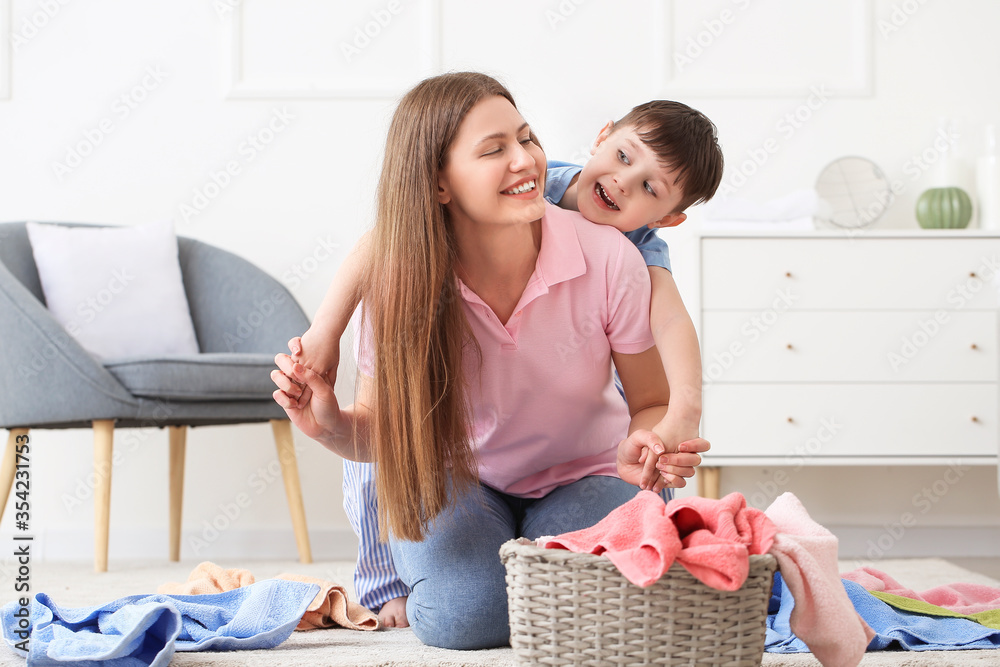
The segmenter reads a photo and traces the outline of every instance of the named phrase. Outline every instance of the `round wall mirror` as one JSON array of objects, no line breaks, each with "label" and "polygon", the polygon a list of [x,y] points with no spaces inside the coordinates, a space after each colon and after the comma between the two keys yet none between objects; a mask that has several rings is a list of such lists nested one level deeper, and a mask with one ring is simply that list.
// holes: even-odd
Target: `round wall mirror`
[{"label": "round wall mirror", "polygon": [[817,227],[856,229],[868,227],[880,218],[893,200],[893,193],[888,179],[879,167],[869,159],[855,156],[846,156],[833,161],[821,171],[815,186],[818,196],[818,204],[815,220]]}]

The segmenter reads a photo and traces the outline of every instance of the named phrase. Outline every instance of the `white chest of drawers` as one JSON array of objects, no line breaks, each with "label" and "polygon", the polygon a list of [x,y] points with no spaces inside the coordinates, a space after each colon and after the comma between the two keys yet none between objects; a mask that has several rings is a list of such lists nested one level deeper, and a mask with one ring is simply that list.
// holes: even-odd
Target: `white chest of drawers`
[{"label": "white chest of drawers", "polygon": [[870,233],[849,237],[841,233],[759,234],[704,234],[700,236],[700,329],[704,374],[703,435],[713,444],[704,464],[710,485],[720,465],[785,465],[948,464],[997,464],[1000,371],[997,273],[1000,269],[1000,236],[968,230]]}]

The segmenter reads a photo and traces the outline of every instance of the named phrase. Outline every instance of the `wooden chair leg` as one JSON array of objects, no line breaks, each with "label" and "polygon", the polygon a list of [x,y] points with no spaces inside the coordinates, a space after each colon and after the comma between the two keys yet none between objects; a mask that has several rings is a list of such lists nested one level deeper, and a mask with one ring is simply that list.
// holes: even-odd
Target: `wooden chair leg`
[{"label": "wooden chair leg", "polygon": [[698,466],[696,474],[698,485],[698,495],[702,497],[714,499],[719,499],[720,495],[720,484],[721,468],[717,467],[710,467]]},{"label": "wooden chair leg", "polygon": [[16,468],[16,446],[17,438],[28,434],[28,429],[11,429],[9,435],[6,447],[0,467],[0,521],[2,519],[15,476]]},{"label": "wooden chair leg", "polygon": [[96,481],[94,500],[95,508],[95,572],[106,572],[108,568],[108,559],[111,483],[114,429],[114,420],[94,420],[92,424],[94,433],[95,453],[94,461]]},{"label": "wooden chair leg", "polygon": [[180,561],[180,554],[182,516],[184,476],[187,426],[170,426],[169,431],[169,547],[169,557],[171,561]]},{"label": "wooden chair leg", "polygon": [[312,562],[311,550],[298,471],[290,420],[271,420],[272,427],[282,471],[288,504],[291,515],[300,562],[308,564]]}]

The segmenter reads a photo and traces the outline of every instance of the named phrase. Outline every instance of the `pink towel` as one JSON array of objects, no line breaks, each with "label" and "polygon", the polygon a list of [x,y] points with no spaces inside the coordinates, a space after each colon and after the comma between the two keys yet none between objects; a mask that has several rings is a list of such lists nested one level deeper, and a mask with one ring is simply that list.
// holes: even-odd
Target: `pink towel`
[{"label": "pink towel", "polygon": [[710,587],[728,591],[739,590],[749,574],[749,554],[766,554],[771,547],[776,531],[775,526],[761,510],[747,507],[745,497],[734,491],[720,500],[700,497],[689,497],[673,501],[668,505],[667,516],[672,518],[682,543],[682,549],[676,558],[691,574]]},{"label": "pink towel", "polygon": [[541,547],[566,549],[577,552],[606,555],[630,582],[643,587],[649,586],[665,574],[675,559],[700,581],[716,589],[730,591],[740,589],[749,574],[749,554],[764,554],[770,549],[775,533],[775,525],[758,509],[748,508],[743,494],[733,493],[720,500],[696,497],[673,501],[667,506],[660,496],[649,491],[640,491],[635,498],[615,510],[593,527],[540,541]]},{"label": "pink towel", "polygon": [[889,575],[871,567],[863,567],[841,575],[843,579],[854,581],[870,591],[880,591],[929,603],[962,614],[973,614],[989,610],[1000,608],[1000,589],[978,584],[956,583],[937,587],[918,593],[904,587]]},{"label": "pink towel", "polygon": [[859,664],[869,643],[875,634],[854,609],[841,581],[837,564],[838,547],[837,538],[826,529],[811,519],[796,496],[787,492],[777,498],[765,512],[778,529],[770,553],[776,557],[781,574],[795,601],[790,620],[791,630],[802,639],[824,667],[853,667]]},{"label": "pink towel", "polygon": [[606,556],[630,582],[641,587],[648,587],[661,577],[670,567],[681,549],[681,543],[671,518],[666,513],[667,506],[661,497],[651,491],[640,491],[633,499],[614,510],[594,526],[555,537],[540,539],[539,544],[544,548],[559,548],[581,553],[588,553]]}]

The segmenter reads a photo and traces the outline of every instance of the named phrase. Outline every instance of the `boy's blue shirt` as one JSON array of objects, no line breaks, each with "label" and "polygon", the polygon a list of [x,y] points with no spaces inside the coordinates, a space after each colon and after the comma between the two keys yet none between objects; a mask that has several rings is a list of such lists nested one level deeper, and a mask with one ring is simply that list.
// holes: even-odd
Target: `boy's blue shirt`
[{"label": "boy's blue shirt", "polygon": [[[656,235],[656,230],[644,226],[638,229],[624,234],[640,251],[647,266],[658,266],[670,270],[669,252],[667,244]],[[544,195],[545,199],[553,205],[557,205],[564,195],[574,177],[582,170],[582,166],[564,162],[551,160],[547,162],[547,170]]]}]

